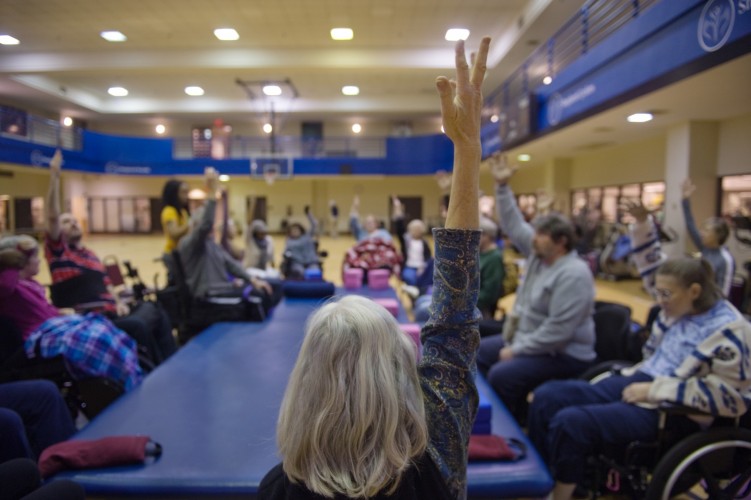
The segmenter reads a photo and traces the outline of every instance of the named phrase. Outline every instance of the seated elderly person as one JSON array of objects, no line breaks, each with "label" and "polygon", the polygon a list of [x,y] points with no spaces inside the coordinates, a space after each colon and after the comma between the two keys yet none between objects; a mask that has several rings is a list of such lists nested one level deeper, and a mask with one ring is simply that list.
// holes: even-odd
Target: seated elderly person
[{"label": "seated elderly person", "polygon": [[[194,297],[200,298],[216,293],[236,293],[243,296],[247,293],[261,299],[265,313],[273,306],[273,289],[266,281],[250,276],[242,266],[234,259],[214,240],[214,224],[216,209],[216,199],[218,175],[215,169],[207,167],[205,176],[208,195],[205,205],[195,210],[191,217],[191,231],[179,241],[178,249],[188,287]],[[231,276],[240,282],[230,281]],[[246,288],[247,283],[251,285],[251,289]]]},{"label": "seated elderly person", "polygon": [[359,210],[360,201],[359,196],[355,196],[352,205],[350,213],[350,219],[349,223],[352,234],[358,242],[368,239],[378,239],[387,243],[391,243],[392,237],[388,231],[379,225],[379,221],[372,215],[367,215],[364,220],[363,224],[360,223]]},{"label": "seated elderly person", "polygon": [[45,254],[52,280],[51,293],[52,301],[57,307],[72,308],[81,313],[96,312],[109,318],[114,324],[146,348],[152,363],[159,364],[177,350],[169,317],[155,302],[143,302],[133,305],[122,300],[115,291],[102,262],[95,253],[82,244],[83,233],[77,218],[69,213],[61,213],[59,191],[62,156],[58,149],[50,164],[50,183],[46,206],[47,226],[45,237]]},{"label": "seated elderly person", "polygon": [[306,270],[320,270],[319,257],[316,247],[316,243],[311,236],[307,234],[303,226],[298,223],[293,223],[288,226],[287,231],[288,235],[285,246],[284,253],[284,259],[282,272],[285,278],[298,280],[304,278]]},{"label": "seated elderly person", "polygon": [[279,273],[274,268],[275,264],[273,239],[268,233],[268,229],[266,223],[261,220],[253,220],[249,225],[246,234],[246,246],[244,254],[243,264],[247,271],[253,276],[262,277],[278,277]]},{"label": "seated elderly person", "polygon": [[47,301],[44,288],[32,278],[39,272],[38,243],[32,237],[21,235],[0,239],[0,314],[15,324],[22,334],[25,353],[30,359],[38,355],[44,358],[51,358],[62,354],[71,373],[75,378],[106,377],[123,385],[126,391],[139,385],[143,375],[139,364],[136,342],[124,332],[115,327],[108,319],[96,313],[63,315]]},{"label": "seated elderly person", "polygon": [[[680,258],[664,261],[656,229],[643,207],[637,204],[628,208],[637,220],[631,233],[639,270],[661,309],[643,350],[644,358],[639,364],[594,384],[577,380],[548,382],[535,390],[529,417],[529,435],[551,468],[557,484],[551,497],[555,500],[571,499],[575,486],[586,478],[583,466],[588,457],[602,453],[604,448],[625,447],[633,441],[656,442],[658,435],[658,403],[668,402],[695,408],[716,417],[738,417],[747,411],[751,397],[751,380],[748,376],[748,368],[751,363],[751,324],[725,299],[715,281],[710,263],[704,259]],[[671,430],[698,431],[697,423],[684,417],[670,422]]]}]

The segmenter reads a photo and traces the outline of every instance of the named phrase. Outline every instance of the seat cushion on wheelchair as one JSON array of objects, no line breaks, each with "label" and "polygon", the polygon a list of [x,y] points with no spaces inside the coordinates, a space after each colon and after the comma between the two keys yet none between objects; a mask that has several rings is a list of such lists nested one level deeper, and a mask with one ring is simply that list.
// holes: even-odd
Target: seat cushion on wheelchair
[{"label": "seat cushion on wheelchair", "polygon": [[362,269],[356,268],[345,269],[343,275],[343,284],[346,289],[356,289],[362,287],[364,272]]},{"label": "seat cushion on wheelchair", "polygon": [[418,363],[421,358],[421,350],[422,350],[420,337],[421,329],[420,325],[415,323],[408,323],[404,324],[399,325],[403,332],[407,334],[413,342],[416,348],[416,354]]},{"label": "seat cushion on wheelchair", "polygon": [[314,268],[312,269],[306,269],[304,272],[304,281],[322,281],[322,273],[321,269]]},{"label": "seat cushion on wheelchair", "polygon": [[383,269],[373,269],[368,271],[368,287],[375,290],[379,290],[388,288],[389,284],[389,279],[391,274],[389,270]]},{"label": "seat cushion on wheelchair", "polygon": [[387,309],[394,317],[398,317],[399,311],[399,304],[396,299],[386,298],[374,298],[373,301],[378,304]]},{"label": "seat cushion on wheelchair", "polygon": [[284,283],[283,288],[283,293],[285,297],[294,298],[322,298],[334,295],[335,291],[335,287],[333,283],[324,281],[289,281]]}]

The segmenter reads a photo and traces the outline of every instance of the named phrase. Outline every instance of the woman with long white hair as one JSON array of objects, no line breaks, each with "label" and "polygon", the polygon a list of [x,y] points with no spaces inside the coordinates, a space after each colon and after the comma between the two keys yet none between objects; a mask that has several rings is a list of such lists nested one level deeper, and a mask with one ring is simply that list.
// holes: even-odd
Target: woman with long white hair
[{"label": "woman with long white hair", "polygon": [[260,499],[332,498],[455,499],[466,498],[467,446],[479,399],[474,381],[476,351],[479,344],[477,301],[479,278],[479,186],[481,89],[490,39],[484,38],[470,68],[465,58],[463,41],[456,45],[456,81],[439,76],[436,83],[440,95],[444,129],[454,144],[454,179],[445,227],[434,231],[436,250],[432,315],[422,331],[423,355],[418,365],[413,344],[400,330],[394,318],[371,301],[358,297],[346,297],[323,306],[309,318],[303,344],[284,396],[278,422],[277,439],[282,462],[268,473],[259,487]]}]

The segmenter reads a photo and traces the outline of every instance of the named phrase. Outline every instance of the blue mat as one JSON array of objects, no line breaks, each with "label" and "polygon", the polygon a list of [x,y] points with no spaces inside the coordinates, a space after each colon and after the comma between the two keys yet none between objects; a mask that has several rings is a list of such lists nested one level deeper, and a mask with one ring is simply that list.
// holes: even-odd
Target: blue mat
[{"label": "blue mat", "polygon": [[[264,474],[278,462],[275,441],[275,427],[280,403],[302,339],[303,323],[320,301],[300,299],[284,299],[276,309],[272,320],[262,323],[225,323],[215,325],[199,335],[148,376],[140,386],[117,401],[76,435],[82,440],[114,435],[148,435],[163,446],[163,455],[153,464],[60,473],[55,478],[67,478],[83,484],[89,494],[132,496],[174,495],[179,497],[254,494]],[[471,464],[469,468],[470,495],[506,498],[521,496],[541,496],[549,490],[553,482],[532,449],[528,457],[518,463],[493,463]],[[482,380],[477,386],[492,406],[493,433],[527,440]]]}]

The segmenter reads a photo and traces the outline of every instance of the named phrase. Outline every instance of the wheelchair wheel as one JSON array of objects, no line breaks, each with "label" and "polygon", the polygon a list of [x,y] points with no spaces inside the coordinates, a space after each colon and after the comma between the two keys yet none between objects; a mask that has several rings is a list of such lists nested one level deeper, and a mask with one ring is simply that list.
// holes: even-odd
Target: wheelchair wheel
[{"label": "wheelchair wheel", "polygon": [[751,430],[740,428],[717,428],[692,435],[675,445],[660,461],[656,467],[646,495],[646,500],[667,500],[683,493],[691,492],[688,498],[717,500],[747,498],[749,478],[751,480]]}]

